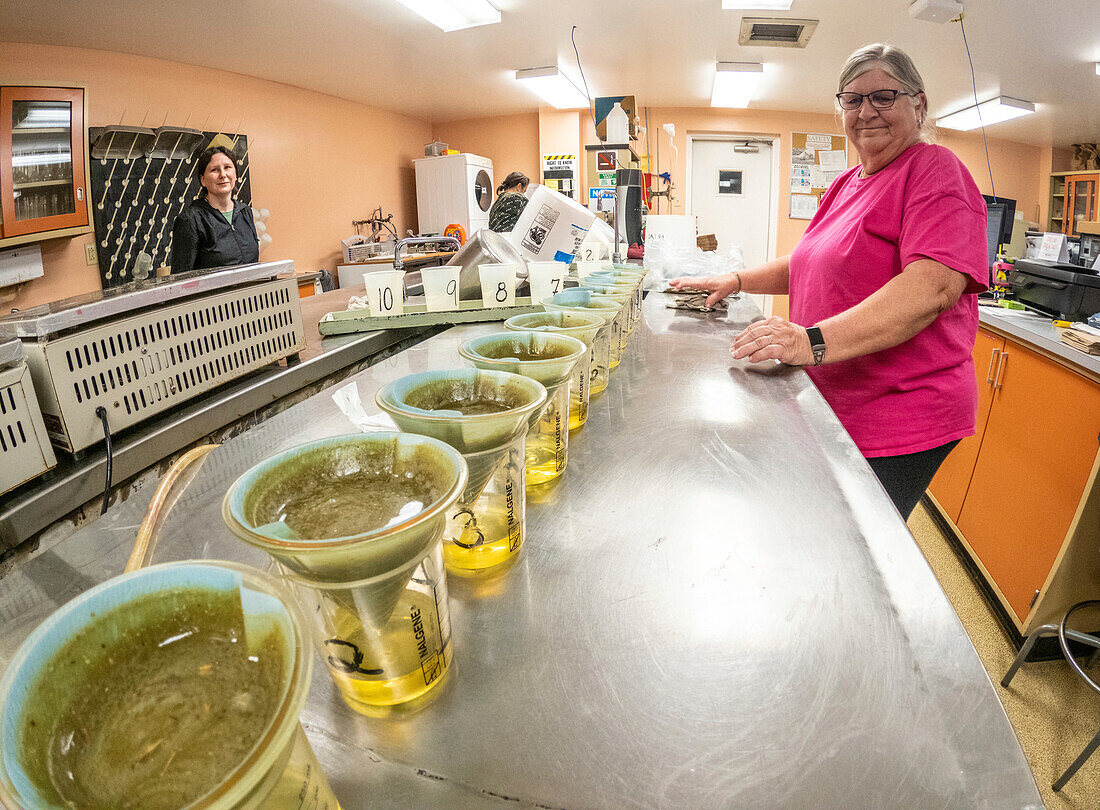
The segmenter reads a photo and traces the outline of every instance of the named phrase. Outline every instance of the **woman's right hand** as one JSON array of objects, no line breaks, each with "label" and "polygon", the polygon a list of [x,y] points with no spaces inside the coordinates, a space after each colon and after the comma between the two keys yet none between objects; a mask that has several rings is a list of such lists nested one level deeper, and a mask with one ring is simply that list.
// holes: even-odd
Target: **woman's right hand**
[{"label": "woman's right hand", "polygon": [[669,281],[669,286],[675,289],[687,288],[703,290],[711,292],[706,301],[706,305],[711,306],[730,295],[739,292],[741,284],[739,275],[735,272],[718,276],[698,277],[677,277]]}]

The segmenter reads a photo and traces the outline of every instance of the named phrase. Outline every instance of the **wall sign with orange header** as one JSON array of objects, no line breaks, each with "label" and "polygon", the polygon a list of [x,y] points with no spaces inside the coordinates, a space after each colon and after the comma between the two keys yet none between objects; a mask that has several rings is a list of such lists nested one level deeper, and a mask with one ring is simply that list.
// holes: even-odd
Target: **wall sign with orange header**
[{"label": "wall sign with orange header", "polygon": [[803,133],[792,133],[790,176],[790,208],[789,217],[793,219],[811,219],[817,210],[821,197],[833,180],[847,168],[847,138],[842,135]]}]

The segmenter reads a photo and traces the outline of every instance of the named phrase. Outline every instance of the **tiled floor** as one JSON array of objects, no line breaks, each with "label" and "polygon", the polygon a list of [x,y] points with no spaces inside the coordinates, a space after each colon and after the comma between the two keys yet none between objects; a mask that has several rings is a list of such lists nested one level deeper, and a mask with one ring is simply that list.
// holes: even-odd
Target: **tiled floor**
[{"label": "tiled floor", "polygon": [[1100,806],[1100,752],[1096,753],[1058,794],[1051,790],[1051,784],[1077,756],[1100,727],[1100,697],[1073,673],[1064,661],[1057,661],[1025,664],[1014,678],[1009,689],[1002,688],[999,683],[1017,652],[1004,634],[986,602],[936,524],[921,504],[909,519],[909,527],[966,629],[993,683],[1030,764],[1047,807],[1051,810],[1097,810]]}]

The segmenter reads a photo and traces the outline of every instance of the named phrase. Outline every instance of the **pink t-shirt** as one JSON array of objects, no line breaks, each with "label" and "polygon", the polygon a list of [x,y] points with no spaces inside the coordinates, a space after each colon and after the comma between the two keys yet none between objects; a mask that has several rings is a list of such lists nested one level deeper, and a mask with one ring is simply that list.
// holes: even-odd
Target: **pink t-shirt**
[{"label": "pink t-shirt", "polygon": [[976,294],[986,289],[988,276],[985,204],[969,172],[949,149],[918,142],[881,170],[863,179],[858,165],[835,179],[790,260],[790,320],[808,327],[857,305],[903,271],[908,264],[923,258],[935,260],[970,277],[965,292],[954,305],[914,337],[897,346],[845,361],[806,369],[865,457],[907,454],[930,449],[974,433],[977,394],[972,355],[978,320]]}]

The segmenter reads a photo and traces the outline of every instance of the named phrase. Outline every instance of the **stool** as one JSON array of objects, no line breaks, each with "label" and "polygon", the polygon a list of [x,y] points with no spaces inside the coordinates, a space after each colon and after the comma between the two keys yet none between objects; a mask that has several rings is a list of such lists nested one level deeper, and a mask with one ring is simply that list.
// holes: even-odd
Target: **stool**
[{"label": "stool", "polygon": [[[1037,629],[1028,636],[1015,659],[1001,682],[1002,686],[1007,688],[1011,680],[1037,641],[1042,637],[1057,636],[1064,658],[1082,679],[1094,690],[1100,693],[1100,685],[1087,675],[1074,658],[1069,648],[1068,639],[1091,647],[1097,650],[1090,656],[1087,667],[1092,668],[1100,659],[1100,637],[1072,630],[1068,630],[1066,626],[1071,616],[1080,609],[1100,605],[1100,600],[1087,600],[1072,606],[1066,613],[1059,624],[1048,624]],[[1081,753],[1060,777],[1053,783],[1052,790],[1058,792],[1100,746],[1100,728]]]}]

